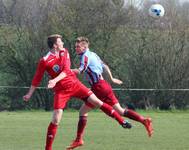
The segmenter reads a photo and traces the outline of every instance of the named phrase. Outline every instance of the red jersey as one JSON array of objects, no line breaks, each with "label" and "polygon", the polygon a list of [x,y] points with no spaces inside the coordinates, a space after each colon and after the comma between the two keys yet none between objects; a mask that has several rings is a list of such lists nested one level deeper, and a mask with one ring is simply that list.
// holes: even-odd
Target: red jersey
[{"label": "red jersey", "polygon": [[49,51],[47,54],[47,55],[40,59],[39,63],[38,64],[36,72],[32,81],[32,85],[34,86],[38,86],[39,85],[41,81],[45,71],[47,72],[51,79],[52,79],[58,76],[61,72],[65,72],[66,73],[66,77],[58,82],[53,89],[56,91],[58,90],[62,90],[67,88],[68,87],[72,85],[78,80],[73,72],[71,71],[70,66],[70,59],[69,54],[67,49],[66,49],[59,51],[59,57],[58,57],[53,53]]}]

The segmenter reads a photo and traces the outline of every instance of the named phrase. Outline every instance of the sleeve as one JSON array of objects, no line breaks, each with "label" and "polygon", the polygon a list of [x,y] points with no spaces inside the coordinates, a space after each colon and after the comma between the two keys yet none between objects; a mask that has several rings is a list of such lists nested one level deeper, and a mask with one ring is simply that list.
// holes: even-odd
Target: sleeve
[{"label": "sleeve", "polygon": [[89,64],[89,57],[85,55],[84,54],[81,58],[80,62],[80,66],[79,69],[80,73],[83,73],[87,68]]},{"label": "sleeve", "polygon": [[40,59],[40,60],[37,67],[35,74],[32,81],[32,86],[33,86],[37,87],[40,83],[44,74],[45,70],[46,70],[45,65],[45,63],[43,59]]}]

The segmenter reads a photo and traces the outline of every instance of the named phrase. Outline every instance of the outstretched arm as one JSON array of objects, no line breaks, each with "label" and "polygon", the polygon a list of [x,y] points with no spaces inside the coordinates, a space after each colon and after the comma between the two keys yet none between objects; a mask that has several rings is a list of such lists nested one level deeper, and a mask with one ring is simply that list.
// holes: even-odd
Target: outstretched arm
[{"label": "outstretched arm", "polygon": [[116,84],[120,84],[119,85],[123,83],[122,81],[113,77],[111,72],[108,66],[109,65],[103,64],[105,66],[103,68],[105,73],[109,76],[112,82]]},{"label": "outstretched arm", "polygon": [[44,59],[40,59],[40,60],[37,67],[36,72],[32,81],[32,82],[31,86],[26,95],[23,96],[23,100],[27,102],[28,100],[29,102],[29,100],[33,94],[36,88],[40,83],[42,78],[45,71],[45,64],[43,60]]}]

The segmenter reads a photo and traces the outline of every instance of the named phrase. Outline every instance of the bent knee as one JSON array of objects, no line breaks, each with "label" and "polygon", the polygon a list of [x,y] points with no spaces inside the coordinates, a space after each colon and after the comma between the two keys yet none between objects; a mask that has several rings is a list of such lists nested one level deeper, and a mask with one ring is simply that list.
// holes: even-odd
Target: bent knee
[{"label": "bent knee", "polygon": [[57,118],[53,118],[52,121],[53,124],[59,125],[60,121],[61,120]]},{"label": "bent knee", "polygon": [[52,123],[57,124],[55,125],[59,125],[59,124],[61,120],[62,114],[62,110],[55,110],[53,114]]}]

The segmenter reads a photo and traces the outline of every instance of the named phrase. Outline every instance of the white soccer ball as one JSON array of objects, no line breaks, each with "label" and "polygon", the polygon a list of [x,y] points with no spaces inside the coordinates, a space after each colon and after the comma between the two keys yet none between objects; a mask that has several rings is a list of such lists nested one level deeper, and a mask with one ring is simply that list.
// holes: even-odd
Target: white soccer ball
[{"label": "white soccer ball", "polygon": [[165,12],[165,10],[163,6],[159,4],[155,4],[151,5],[151,6],[149,10],[149,15],[153,17],[154,18],[159,18],[164,16]]}]

